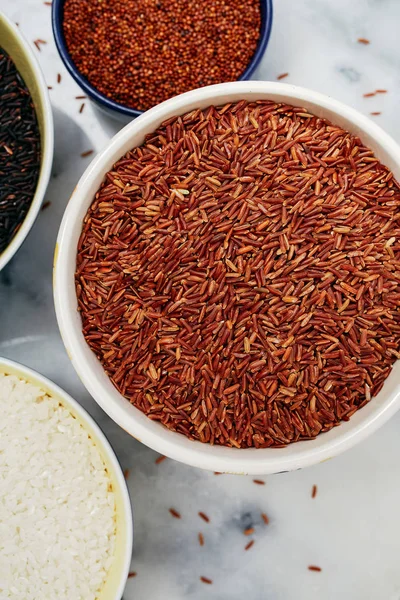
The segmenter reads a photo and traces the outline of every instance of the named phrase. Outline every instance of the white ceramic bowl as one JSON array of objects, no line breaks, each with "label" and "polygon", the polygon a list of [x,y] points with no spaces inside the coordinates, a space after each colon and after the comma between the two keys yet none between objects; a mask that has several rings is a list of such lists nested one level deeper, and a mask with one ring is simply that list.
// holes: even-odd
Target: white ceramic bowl
[{"label": "white ceramic bowl", "polygon": [[25,239],[33,225],[41,207],[50,176],[53,157],[54,144],[53,121],[51,105],[49,98],[47,86],[35,56],[28,43],[19,31],[18,27],[7,18],[4,14],[0,13],[0,45],[9,55],[15,64],[29,90],[33,100],[39,125],[41,140],[41,164],[38,183],[31,205],[19,229],[7,247],[0,255],[0,271],[10,261]]},{"label": "white ceramic bowl", "polygon": [[310,441],[303,441],[278,449],[239,449],[208,445],[188,440],[185,436],[171,431],[160,424],[149,419],[122,396],[112,384],[98,360],[85,341],[81,329],[81,321],[77,308],[74,280],[77,245],[84,216],[106,173],[118,159],[130,149],[142,143],[146,134],[152,132],[166,119],[194,109],[241,100],[269,99],[304,107],[315,114],[328,119],[359,136],[365,144],[373,149],[379,159],[393,171],[400,180],[400,148],[381,128],[355,110],[319,93],[286,84],[250,81],[221,84],[189,92],[167,101],[153,108],[122,129],[111,141],[107,148],[95,158],[80,180],[68,204],[59,233],[54,266],[54,289],[57,318],[65,346],[75,368],[88,390],[109,416],[134,437],[162,454],[191,465],[215,471],[240,473],[265,474],[296,469],[327,460],[359,442],[378,428],[398,409],[400,402],[400,361],[398,361],[379,395],[354,415],[350,420]]},{"label": "white ceramic bowl", "polygon": [[131,562],[133,539],[133,526],[131,505],[126,482],[119,463],[111,446],[101,430],[89,414],[84,410],[80,404],[50,380],[30,369],[7,359],[0,358],[0,373],[14,375],[36,385],[50,396],[58,400],[62,406],[68,409],[90,435],[102,456],[112,483],[116,501],[116,548],[115,559],[110,569],[107,579],[96,600],[120,600],[125,586]]}]

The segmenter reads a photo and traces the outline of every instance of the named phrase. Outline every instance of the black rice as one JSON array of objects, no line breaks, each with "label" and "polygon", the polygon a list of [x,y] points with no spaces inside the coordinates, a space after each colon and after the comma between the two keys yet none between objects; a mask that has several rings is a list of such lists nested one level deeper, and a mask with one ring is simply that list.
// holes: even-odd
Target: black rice
[{"label": "black rice", "polygon": [[19,228],[27,213],[33,199],[38,180],[40,167],[40,134],[36,115],[32,99],[28,89],[12,60],[4,50],[0,47],[0,253],[6,248]]}]

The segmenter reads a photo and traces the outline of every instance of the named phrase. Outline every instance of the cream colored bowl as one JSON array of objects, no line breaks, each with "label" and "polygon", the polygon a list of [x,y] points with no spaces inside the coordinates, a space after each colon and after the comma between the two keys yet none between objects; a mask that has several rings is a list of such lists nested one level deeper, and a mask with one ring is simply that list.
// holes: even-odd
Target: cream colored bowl
[{"label": "cream colored bowl", "polygon": [[12,59],[28,88],[33,100],[39,125],[41,141],[41,164],[38,184],[30,207],[20,227],[4,251],[0,255],[0,271],[10,260],[24,241],[33,225],[41,207],[50,176],[53,157],[54,136],[52,111],[47,86],[37,61],[28,43],[19,31],[18,27],[0,12],[0,47],[4,49]]},{"label": "cream colored bowl", "polygon": [[50,380],[30,369],[7,359],[0,358],[0,373],[12,375],[36,385],[50,396],[55,399],[72,414],[89,434],[96,445],[105,463],[112,484],[116,502],[116,525],[115,558],[109,572],[106,582],[96,600],[120,600],[126,583],[131,561],[133,538],[133,526],[131,505],[126,482],[119,463],[111,446],[103,433],[89,414],[84,410],[80,404]]},{"label": "cream colored bowl", "polygon": [[96,357],[87,344],[82,333],[74,282],[77,246],[84,217],[106,173],[119,158],[132,148],[143,143],[146,134],[153,132],[165,119],[196,109],[245,99],[249,100],[266,99],[304,107],[315,114],[328,119],[359,136],[365,144],[373,149],[379,159],[400,179],[400,148],[380,127],[355,110],[328,97],[306,89],[279,83],[250,81],[229,83],[197,89],[167,101],[150,110],[125,127],[93,161],[80,180],[67,206],[59,233],[54,264],[54,290],[57,318],[65,346],[75,368],[88,390],[103,409],[122,427],[133,436],[160,453],[187,464],[215,471],[241,473],[265,474],[296,469],[324,461],[349,448],[373,432],[395,413],[400,404],[400,361],[398,361],[379,395],[345,422],[313,440],[294,443],[284,448],[240,449],[209,445],[187,439],[184,435],[169,430],[159,423],[151,420],[126,400],[114,387]]}]

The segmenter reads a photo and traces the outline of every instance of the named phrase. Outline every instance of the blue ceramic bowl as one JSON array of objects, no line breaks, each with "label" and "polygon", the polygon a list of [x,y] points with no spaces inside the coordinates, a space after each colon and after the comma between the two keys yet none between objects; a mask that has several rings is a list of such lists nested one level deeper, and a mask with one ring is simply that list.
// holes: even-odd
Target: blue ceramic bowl
[{"label": "blue ceramic bowl", "polygon": [[[120,120],[127,121],[140,115],[144,112],[118,103],[107,97],[90,84],[86,78],[80,73],[71,58],[68,52],[65,40],[62,26],[65,0],[53,0],[52,5],[52,24],[54,37],[58,51],[65,66],[71,75],[92,101],[101,109],[110,115]],[[257,48],[250,62],[244,72],[239,78],[239,80],[248,80],[251,76],[259,64],[261,60],[269,40],[272,26],[273,11],[272,4],[272,0],[260,0],[261,8],[261,29],[260,36]]]}]

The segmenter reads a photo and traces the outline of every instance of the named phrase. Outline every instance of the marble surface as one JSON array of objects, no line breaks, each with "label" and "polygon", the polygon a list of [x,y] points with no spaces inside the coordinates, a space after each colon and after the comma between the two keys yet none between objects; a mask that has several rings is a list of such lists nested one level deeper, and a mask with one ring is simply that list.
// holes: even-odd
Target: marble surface
[{"label": "marble surface", "polygon": [[[368,440],[338,458],[307,470],[264,478],[265,485],[256,485],[251,477],[217,476],[168,460],[156,465],[156,454],[128,436],[103,413],[81,385],[68,360],[59,335],[53,309],[51,274],[53,248],[59,223],[70,193],[91,159],[79,156],[88,149],[101,150],[120,125],[98,113],[87,101],[81,114],[76,96],[82,93],[63,67],[51,37],[50,8],[40,0],[1,0],[1,8],[17,23],[31,42],[38,38],[48,41],[37,54],[49,86],[55,118],[56,138],[54,168],[46,199],[51,205],[42,212],[31,234],[11,264],[0,275],[0,355],[25,363],[53,379],[80,401],[101,424],[125,468],[130,469],[129,483],[134,509],[135,530],[132,568],[138,575],[128,580],[124,600],[257,600],[400,600],[400,518],[398,509],[400,502],[400,413]],[[400,142],[397,95],[400,91],[400,55],[397,42],[400,2],[394,0],[275,0],[272,38],[256,78],[274,80],[279,73],[290,72],[287,81],[321,91],[354,106],[366,114],[377,110],[383,113],[375,119]],[[253,525],[255,546],[244,552],[248,540],[242,530]],[[362,95],[380,87],[390,92],[366,100]],[[170,506],[181,512],[181,520],[170,517]],[[199,518],[198,511],[205,511],[211,519],[209,524]],[[371,39],[369,46],[356,43],[359,36]],[[307,567],[313,564],[322,567],[322,572],[310,572]],[[201,583],[200,575],[213,579],[212,586]],[[203,532],[206,544],[201,548],[196,535]],[[313,484],[319,487],[315,500],[310,497]],[[270,525],[262,523],[261,512],[268,514]],[[57,85],[57,72],[63,77]]]}]

